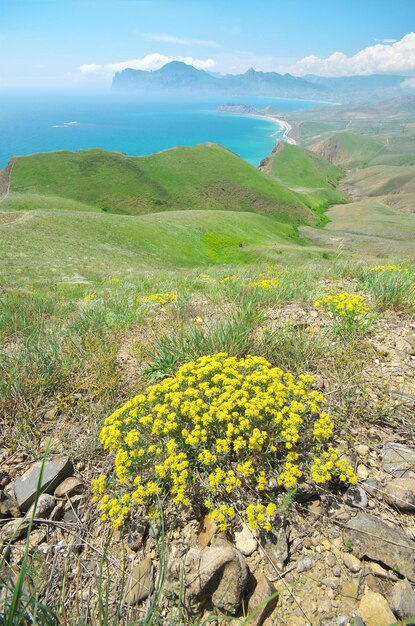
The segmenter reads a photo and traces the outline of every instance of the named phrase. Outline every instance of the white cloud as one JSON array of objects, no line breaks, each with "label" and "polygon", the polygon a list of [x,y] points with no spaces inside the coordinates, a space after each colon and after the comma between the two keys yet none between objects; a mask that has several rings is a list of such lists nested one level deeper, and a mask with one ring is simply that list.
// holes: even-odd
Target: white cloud
[{"label": "white cloud", "polygon": [[113,74],[128,68],[147,71],[159,69],[166,64],[172,61],[180,61],[199,69],[207,70],[212,69],[217,63],[212,59],[199,59],[191,57],[173,56],[164,55],[159,53],[151,53],[142,58],[119,62],[116,62],[104,65],[92,64],[84,64],[78,67],[82,74],[101,74]]},{"label": "white cloud", "polygon": [[415,78],[407,78],[407,79],[403,81],[400,85],[400,87],[406,89],[404,88],[411,89],[415,89]]},{"label": "white cloud", "polygon": [[375,37],[374,36],[373,41],[378,42],[385,44],[392,43],[396,42],[397,40],[393,38],[386,38],[380,39]]},{"label": "white cloud", "polygon": [[365,75],[378,73],[395,74],[415,74],[415,32],[410,32],[400,40],[393,43],[383,43],[367,47],[352,56],[348,56],[341,52],[335,52],[327,58],[320,58],[313,55],[305,57],[289,68],[290,73],[301,75],[311,73],[328,76]]},{"label": "white cloud", "polygon": [[154,41],[183,45],[192,46],[192,45],[209,47],[216,48],[221,48],[220,44],[215,41],[211,40],[195,39],[187,39],[178,37],[173,35],[160,33],[150,33],[146,35],[147,39]]},{"label": "white cloud", "polygon": [[103,66],[95,64],[83,64],[78,68],[82,73],[87,74],[96,73],[100,71]]}]

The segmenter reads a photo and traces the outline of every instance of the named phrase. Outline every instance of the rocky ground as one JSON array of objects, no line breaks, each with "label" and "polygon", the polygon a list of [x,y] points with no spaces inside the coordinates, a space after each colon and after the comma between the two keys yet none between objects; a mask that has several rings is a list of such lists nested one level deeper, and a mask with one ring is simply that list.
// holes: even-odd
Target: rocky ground
[{"label": "rocky ground", "polygon": [[[215,524],[193,507],[179,518],[165,511],[165,524],[134,519],[129,534],[116,533],[109,544],[108,533],[91,504],[90,481],[110,460],[74,462],[57,435],[44,440],[41,451],[49,450],[41,480],[43,493],[32,511],[42,465],[27,451],[13,453],[5,440],[0,451],[0,541],[8,575],[16,576],[23,556],[29,520],[34,519],[30,540],[30,563],[26,589],[39,591],[46,604],[54,605],[61,597],[62,624],[97,623],[99,587],[108,589],[108,614],[113,615],[122,603],[124,623],[191,624],[228,624],[231,617],[235,624],[305,626],[387,626],[400,619],[415,618],[415,447],[413,423],[415,404],[415,326],[412,320],[390,312],[377,321],[373,332],[364,342],[364,376],[369,390],[368,402],[387,394],[388,416],[380,412],[374,422],[352,423],[343,432],[360,483],[340,492],[301,484],[294,498],[287,497],[271,533],[254,532],[241,523],[233,533],[218,533]],[[290,304],[268,310],[265,326],[282,327],[288,321],[314,334],[328,322],[310,306]],[[128,348],[134,345],[134,336],[128,336],[119,357],[131,376],[137,369]],[[322,375],[318,385],[329,398],[338,392]]]}]

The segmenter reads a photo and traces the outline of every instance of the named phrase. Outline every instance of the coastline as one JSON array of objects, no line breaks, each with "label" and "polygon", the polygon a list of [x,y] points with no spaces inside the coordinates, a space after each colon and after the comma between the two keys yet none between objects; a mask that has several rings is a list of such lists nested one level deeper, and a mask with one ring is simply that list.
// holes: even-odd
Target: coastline
[{"label": "coastline", "polygon": [[[290,137],[290,132],[292,131],[292,127],[287,121],[282,119],[275,116],[267,115],[263,115],[259,113],[234,113],[230,111],[221,111],[226,114],[236,115],[242,117],[246,117],[269,120],[280,127],[280,130],[283,129],[282,137],[285,142],[293,145],[297,145],[297,141],[292,137]],[[270,136],[276,136],[281,131],[277,131]]]}]

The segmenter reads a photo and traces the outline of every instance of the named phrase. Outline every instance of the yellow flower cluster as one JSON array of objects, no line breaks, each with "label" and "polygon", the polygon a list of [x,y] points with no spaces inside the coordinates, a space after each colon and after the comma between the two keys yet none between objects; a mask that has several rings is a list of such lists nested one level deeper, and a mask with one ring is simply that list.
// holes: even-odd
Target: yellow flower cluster
[{"label": "yellow flower cluster", "polygon": [[[180,367],[174,376],[147,388],[146,392],[136,396],[106,419],[100,435],[102,446],[115,454],[116,483],[111,484],[106,476],[99,477],[93,484],[94,501],[99,502],[104,519],[110,519],[117,528],[135,507],[144,506],[151,511],[160,499],[169,495],[178,506],[187,506],[195,497],[202,498],[223,531],[233,516],[237,503],[244,502],[246,517],[251,526],[269,528],[276,508],[276,491],[270,488],[272,477],[276,476],[280,485],[288,489],[295,487],[298,478],[309,473],[309,458],[314,454],[315,473],[319,481],[327,464],[326,441],[332,439],[334,426],[332,418],[321,409],[323,394],[310,388],[314,378],[306,373],[296,377],[272,365],[263,357],[249,355],[241,359],[223,353],[201,357]],[[348,481],[354,478],[337,458],[330,476],[335,478],[345,474]]]},{"label": "yellow flower cluster", "polygon": [[379,271],[388,272],[401,272],[406,271],[405,269],[400,266],[390,265],[378,265],[380,266],[376,266],[369,268],[369,272]]},{"label": "yellow flower cluster", "polygon": [[197,279],[207,283],[209,283],[211,284],[216,282],[214,278],[207,274],[203,273],[197,276]]},{"label": "yellow flower cluster", "polygon": [[141,297],[138,298],[138,302],[143,303],[148,303],[165,304],[174,301],[176,298],[176,294],[172,293],[154,293],[156,294],[151,294],[147,296]]},{"label": "yellow flower cluster", "polygon": [[96,297],[96,293],[94,292],[89,293],[91,294],[86,295],[83,299],[84,302],[88,302]]},{"label": "yellow flower cluster", "polygon": [[337,294],[324,297],[319,299],[314,303],[316,307],[321,307],[326,313],[343,318],[353,319],[364,316],[369,312],[369,308],[363,296],[358,295],[345,292],[342,292]]},{"label": "yellow flower cluster", "polygon": [[239,280],[239,278],[240,277],[231,275],[224,277],[221,281],[222,283],[227,282],[233,282]]},{"label": "yellow flower cluster", "polygon": [[279,280],[275,279],[262,279],[264,280],[256,281],[250,281],[248,284],[249,288],[250,287],[265,289],[271,289],[279,286]]},{"label": "yellow flower cluster", "polygon": [[337,475],[340,481],[355,484],[357,483],[357,478],[353,469],[346,459],[341,459],[341,451],[330,446],[327,451],[323,451],[319,457],[315,456],[310,469],[312,479],[317,483],[328,483],[333,477],[333,475]]},{"label": "yellow flower cluster", "polygon": [[266,507],[263,503],[251,504],[246,508],[246,517],[250,528],[255,529],[261,526],[264,530],[269,531],[272,529],[272,525],[271,521],[277,509],[276,503],[270,502]]},{"label": "yellow flower cluster", "polygon": [[[234,507],[225,504],[219,507],[221,508],[211,510],[209,516],[212,520],[217,521],[219,530],[222,531],[226,531],[228,525],[227,522],[231,520],[235,515],[235,511]],[[210,506],[206,507],[210,509]],[[210,502],[207,504],[210,505]]]}]

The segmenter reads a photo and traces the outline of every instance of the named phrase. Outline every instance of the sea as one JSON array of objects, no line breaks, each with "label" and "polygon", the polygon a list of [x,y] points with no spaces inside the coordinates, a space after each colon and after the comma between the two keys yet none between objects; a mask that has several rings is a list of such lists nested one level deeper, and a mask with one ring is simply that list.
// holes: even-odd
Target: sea
[{"label": "sea", "polygon": [[100,93],[95,94],[77,93],[0,93],[0,169],[5,166],[11,157],[40,152],[97,148],[139,156],[150,154],[180,145],[189,146],[209,142],[220,143],[254,166],[270,153],[276,142],[282,138],[284,129],[273,121],[240,115],[218,112],[218,106],[232,103],[249,105],[261,110],[269,105],[282,111],[304,110],[320,104],[313,101],[271,98],[237,97],[194,98],[140,97],[134,94]]}]

